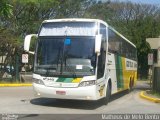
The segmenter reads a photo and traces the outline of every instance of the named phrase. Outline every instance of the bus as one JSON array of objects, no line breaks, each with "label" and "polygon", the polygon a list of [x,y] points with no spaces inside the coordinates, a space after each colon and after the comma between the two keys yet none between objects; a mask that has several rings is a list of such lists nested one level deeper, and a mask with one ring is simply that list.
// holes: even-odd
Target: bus
[{"label": "bus", "polygon": [[[26,52],[34,54],[33,86],[36,96],[42,97],[60,99],[90,100],[97,100],[101,99],[105,104],[107,104],[111,95],[124,90],[131,90],[136,83],[137,77],[137,59],[136,46],[128,40],[122,35],[110,26],[105,22],[101,20],[97,19],[89,19],[71,18],[69,19],[59,19],[47,20],[43,21],[39,30],[38,34],[30,34],[25,37],[24,45],[24,49]],[[32,37],[36,37],[37,39],[36,46],[34,51],[30,51],[30,45]]]}]

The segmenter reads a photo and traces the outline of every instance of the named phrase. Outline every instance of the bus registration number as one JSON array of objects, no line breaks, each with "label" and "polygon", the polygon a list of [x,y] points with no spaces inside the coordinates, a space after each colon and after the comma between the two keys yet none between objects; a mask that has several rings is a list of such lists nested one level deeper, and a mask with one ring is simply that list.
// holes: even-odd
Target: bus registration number
[{"label": "bus registration number", "polygon": [[61,95],[66,95],[66,92],[64,91],[56,91],[56,94]]}]

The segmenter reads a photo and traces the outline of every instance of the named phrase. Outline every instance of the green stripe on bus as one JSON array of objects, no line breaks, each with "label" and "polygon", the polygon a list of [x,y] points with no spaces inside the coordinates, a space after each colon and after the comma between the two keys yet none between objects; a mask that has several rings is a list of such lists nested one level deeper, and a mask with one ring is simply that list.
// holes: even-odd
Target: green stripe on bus
[{"label": "green stripe on bus", "polygon": [[120,84],[121,82],[120,86],[121,88],[125,88],[124,87],[123,74],[123,70],[122,61],[122,57],[119,57],[120,64],[119,62],[120,70]]},{"label": "green stripe on bus", "polygon": [[122,65],[122,60],[120,56],[116,55],[115,56],[116,66],[116,70],[117,84],[117,88],[123,88],[124,87],[123,78]]},{"label": "green stripe on bus", "polygon": [[72,83],[73,79],[74,78],[66,78],[64,82],[67,83]]},{"label": "green stripe on bus", "polygon": [[59,79],[55,82],[60,82],[71,83],[73,80],[73,78],[57,78]]},{"label": "green stripe on bus", "polygon": [[57,78],[59,79],[55,82],[64,82],[66,78]]}]

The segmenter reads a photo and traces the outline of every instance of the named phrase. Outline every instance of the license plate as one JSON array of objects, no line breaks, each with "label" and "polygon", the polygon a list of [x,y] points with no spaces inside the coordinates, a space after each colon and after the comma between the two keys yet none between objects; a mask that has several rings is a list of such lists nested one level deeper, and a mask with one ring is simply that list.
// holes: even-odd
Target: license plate
[{"label": "license plate", "polygon": [[56,91],[56,94],[61,95],[65,95],[67,93],[64,91]]}]

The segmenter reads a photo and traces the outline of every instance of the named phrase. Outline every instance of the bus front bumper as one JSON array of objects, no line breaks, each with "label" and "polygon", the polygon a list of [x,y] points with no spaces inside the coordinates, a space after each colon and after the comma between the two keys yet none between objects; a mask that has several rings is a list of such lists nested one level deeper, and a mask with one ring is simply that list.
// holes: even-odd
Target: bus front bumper
[{"label": "bus front bumper", "polygon": [[63,88],[47,87],[47,86],[34,83],[33,84],[33,88],[36,96],[41,97],[49,98],[64,99],[69,99],[84,100],[97,100],[99,99],[97,94],[96,85],[88,86],[84,87],[70,88]]}]

